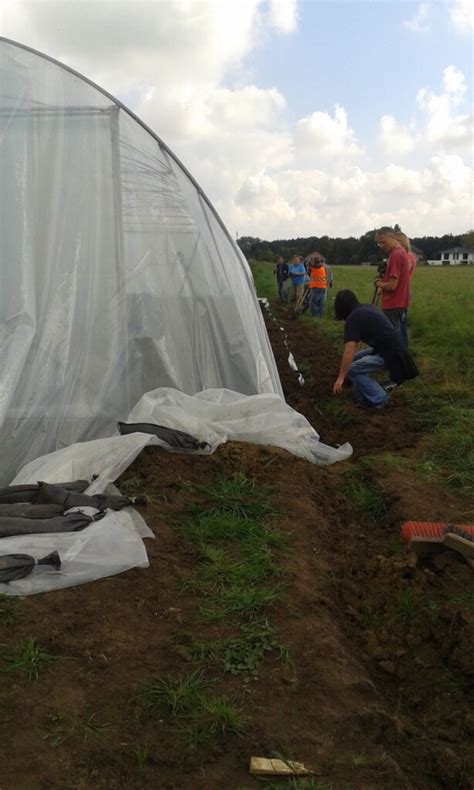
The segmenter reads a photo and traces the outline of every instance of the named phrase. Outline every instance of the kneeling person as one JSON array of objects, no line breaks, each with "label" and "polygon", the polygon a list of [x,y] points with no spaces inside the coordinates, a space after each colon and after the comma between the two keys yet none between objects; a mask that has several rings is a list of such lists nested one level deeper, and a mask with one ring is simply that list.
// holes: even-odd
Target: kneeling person
[{"label": "kneeling person", "polygon": [[[345,321],[344,332],[345,349],[341,361],[338,377],[333,387],[334,394],[340,394],[346,376],[352,384],[355,398],[362,406],[373,407],[381,407],[388,396],[383,387],[368,374],[378,371],[389,371],[391,379],[394,383],[399,384],[418,375],[418,370],[413,360],[403,344],[400,334],[385,315],[371,305],[359,303],[354,293],[348,290],[338,292],[335,301],[335,311],[336,319]],[[358,342],[362,342],[369,347],[356,353],[355,349]]]}]

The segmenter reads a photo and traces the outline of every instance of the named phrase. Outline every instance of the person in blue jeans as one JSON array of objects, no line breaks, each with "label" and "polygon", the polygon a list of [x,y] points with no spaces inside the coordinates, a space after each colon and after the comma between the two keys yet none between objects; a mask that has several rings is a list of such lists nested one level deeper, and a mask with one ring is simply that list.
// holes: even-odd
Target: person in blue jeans
[{"label": "person in blue jeans", "polygon": [[[418,369],[404,345],[400,334],[386,316],[372,305],[360,304],[352,291],[342,290],[335,296],[335,315],[337,320],[344,320],[344,339],[345,345],[338,376],[333,386],[335,396],[341,392],[346,378],[351,382],[356,403],[362,407],[381,408],[388,397],[388,393],[381,384],[369,375],[378,372],[389,372],[391,381],[397,385],[418,375]],[[356,345],[361,341],[368,347],[356,353]]]}]

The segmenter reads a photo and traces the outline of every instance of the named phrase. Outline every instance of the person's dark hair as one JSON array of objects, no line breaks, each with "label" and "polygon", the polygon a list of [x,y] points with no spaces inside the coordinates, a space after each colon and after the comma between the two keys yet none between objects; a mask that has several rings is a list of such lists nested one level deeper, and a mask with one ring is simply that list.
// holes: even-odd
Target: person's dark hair
[{"label": "person's dark hair", "polygon": [[355,294],[349,290],[343,290],[338,292],[335,298],[334,308],[335,310],[335,316],[337,320],[345,320],[350,314],[359,304],[359,302]]}]

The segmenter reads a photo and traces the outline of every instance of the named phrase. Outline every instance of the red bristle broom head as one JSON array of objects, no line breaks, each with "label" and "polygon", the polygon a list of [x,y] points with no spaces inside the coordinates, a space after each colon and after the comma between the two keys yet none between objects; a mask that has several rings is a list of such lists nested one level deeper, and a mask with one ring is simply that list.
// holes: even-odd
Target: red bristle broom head
[{"label": "red bristle broom head", "polygon": [[474,538],[474,525],[461,525],[463,524],[452,525],[448,523],[434,522],[408,521],[403,523],[401,530],[401,536],[403,541],[407,543],[413,538],[418,537],[424,537],[438,539],[442,541],[444,536],[451,526],[456,531],[462,531],[467,536]]}]

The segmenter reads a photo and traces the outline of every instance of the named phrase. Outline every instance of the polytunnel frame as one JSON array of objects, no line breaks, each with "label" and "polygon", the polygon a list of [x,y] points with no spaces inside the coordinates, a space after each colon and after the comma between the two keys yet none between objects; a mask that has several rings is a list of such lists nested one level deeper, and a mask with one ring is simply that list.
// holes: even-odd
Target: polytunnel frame
[{"label": "polytunnel frame", "polygon": [[[164,141],[137,115],[120,100],[72,67],[56,59],[29,46],[0,35],[0,41],[31,53],[56,65],[88,84],[111,101],[120,109],[127,113],[136,122],[157,142],[184,172],[196,189],[201,199],[203,199],[213,213],[226,236],[235,250],[246,277],[251,287],[256,291],[249,266],[240,249],[230,234],[225,224],[214,206],[202,188],[187,168]],[[209,230],[216,243],[213,232],[206,217]]]}]

